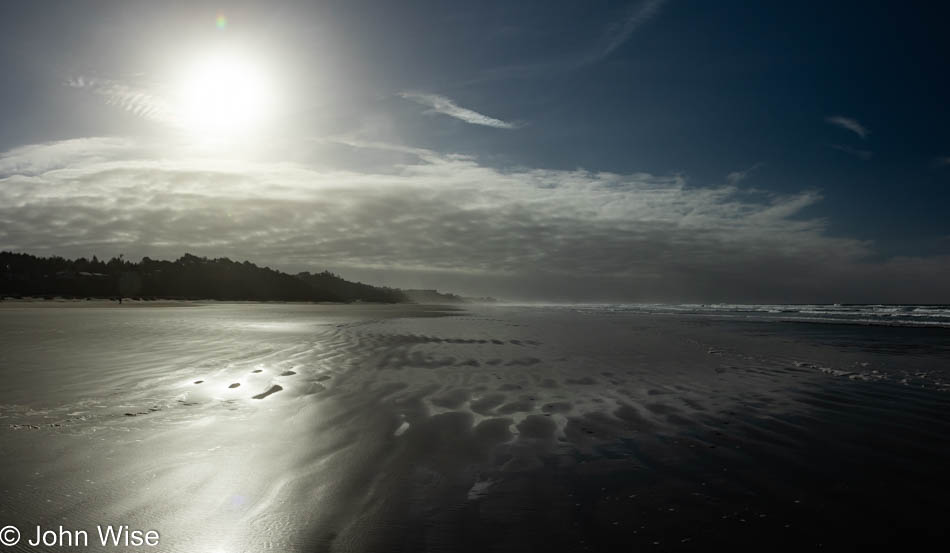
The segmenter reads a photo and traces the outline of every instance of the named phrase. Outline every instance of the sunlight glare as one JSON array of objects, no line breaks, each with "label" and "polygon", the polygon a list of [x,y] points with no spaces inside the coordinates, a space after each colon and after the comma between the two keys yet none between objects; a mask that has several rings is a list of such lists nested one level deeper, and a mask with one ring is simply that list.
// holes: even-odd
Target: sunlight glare
[{"label": "sunlight glare", "polygon": [[203,139],[232,139],[244,137],[260,128],[273,113],[275,106],[275,96],[272,82],[263,65],[253,57],[234,52],[219,51],[196,60],[186,67],[180,82],[178,93],[178,118],[181,126],[189,132]]}]

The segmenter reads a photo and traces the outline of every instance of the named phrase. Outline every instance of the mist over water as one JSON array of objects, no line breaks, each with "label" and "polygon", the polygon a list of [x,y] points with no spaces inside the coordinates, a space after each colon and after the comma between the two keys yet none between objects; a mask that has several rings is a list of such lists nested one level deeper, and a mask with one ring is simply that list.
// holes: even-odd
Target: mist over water
[{"label": "mist over water", "polygon": [[749,318],[743,308],[701,308],[557,307],[472,307],[465,310],[396,306],[223,305],[153,308],[4,308],[0,313],[0,448],[6,463],[0,479],[0,521],[21,526],[93,528],[98,524],[123,524],[160,531],[162,551],[363,551],[616,550],[619,546],[701,551],[720,546],[785,548],[900,543],[908,533],[933,540],[941,539],[950,446],[950,357],[946,328],[782,322],[789,312],[762,308]]}]

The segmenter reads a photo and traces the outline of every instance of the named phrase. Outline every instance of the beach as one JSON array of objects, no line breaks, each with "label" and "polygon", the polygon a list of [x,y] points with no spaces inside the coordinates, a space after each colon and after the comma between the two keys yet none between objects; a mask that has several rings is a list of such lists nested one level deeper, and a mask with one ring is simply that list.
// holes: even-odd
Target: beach
[{"label": "beach", "polygon": [[697,310],[620,310],[589,306],[470,306],[254,304],[198,304],[125,307],[5,305],[0,311],[0,525],[15,525],[24,537],[11,551],[58,550],[59,546],[29,546],[35,527],[89,531],[88,550],[115,550],[94,537],[99,525],[120,525],[161,534],[156,550],[172,552],[465,551],[770,550],[858,549],[873,546],[901,547],[915,539],[934,546],[945,542],[950,445],[950,328],[735,316]]}]

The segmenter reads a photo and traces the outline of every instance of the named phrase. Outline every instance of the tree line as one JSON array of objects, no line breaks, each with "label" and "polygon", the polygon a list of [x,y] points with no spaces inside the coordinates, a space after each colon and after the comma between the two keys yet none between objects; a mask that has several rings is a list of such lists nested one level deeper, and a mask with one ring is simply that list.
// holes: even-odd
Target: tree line
[{"label": "tree line", "polygon": [[328,271],[314,274],[307,272],[292,275],[245,261],[239,262],[224,258],[212,259],[186,254],[174,261],[154,260],[147,257],[136,263],[120,256],[104,261],[96,257],[71,260],[61,257],[39,257],[25,253],[0,252],[0,296],[25,297],[111,298],[210,300],[231,301],[373,302],[390,303],[411,302],[410,297],[401,290],[348,281]]}]

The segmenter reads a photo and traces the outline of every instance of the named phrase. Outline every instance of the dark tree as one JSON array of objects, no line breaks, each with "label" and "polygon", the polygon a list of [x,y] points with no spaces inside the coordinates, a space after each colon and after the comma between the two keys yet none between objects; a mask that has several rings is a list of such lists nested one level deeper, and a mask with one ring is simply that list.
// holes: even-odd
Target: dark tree
[{"label": "dark tree", "polygon": [[120,255],[102,263],[97,257],[69,260],[59,257],[44,258],[22,253],[0,252],[0,296],[128,298],[206,299],[238,301],[260,301],[405,302],[409,299],[398,290],[347,281],[329,272],[316,274],[304,273],[295,276],[247,262],[236,262],[226,258],[210,259],[187,254],[174,261],[160,261],[145,257],[137,264]]}]

